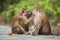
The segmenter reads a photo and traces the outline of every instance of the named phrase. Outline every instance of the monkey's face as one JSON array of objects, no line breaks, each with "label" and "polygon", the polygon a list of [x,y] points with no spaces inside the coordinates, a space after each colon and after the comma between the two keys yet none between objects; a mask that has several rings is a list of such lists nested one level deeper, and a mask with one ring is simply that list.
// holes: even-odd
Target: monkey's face
[{"label": "monkey's face", "polygon": [[34,15],[35,14],[40,13],[40,9],[38,8],[36,8],[32,10],[32,14]]},{"label": "monkey's face", "polygon": [[28,11],[27,8],[23,8],[22,11],[22,13],[26,13]]},{"label": "monkey's face", "polygon": [[25,15],[27,12],[28,11],[27,8],[22,8],[20,11],[20,15]]}]

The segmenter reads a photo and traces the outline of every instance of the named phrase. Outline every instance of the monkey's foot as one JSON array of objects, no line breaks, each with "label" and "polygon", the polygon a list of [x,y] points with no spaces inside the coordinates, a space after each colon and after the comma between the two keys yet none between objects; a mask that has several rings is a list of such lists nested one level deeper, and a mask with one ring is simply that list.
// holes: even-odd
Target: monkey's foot
[{"label": "monkey's foot", "polygon": [[26,35],[30,35],[30,33],[28,32],[23,33]]}]

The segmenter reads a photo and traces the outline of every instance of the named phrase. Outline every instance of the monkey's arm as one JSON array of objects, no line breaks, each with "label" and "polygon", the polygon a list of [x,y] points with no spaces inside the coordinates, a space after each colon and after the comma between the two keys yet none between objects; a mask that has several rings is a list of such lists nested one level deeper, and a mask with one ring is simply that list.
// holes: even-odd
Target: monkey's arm
[{"label": "monkey's arm", "polygon": [[20,30],[24,35],[26,32],[23,27],[19,24],[18,24],[13,27],[12,28],[12,32],[15,33],[20,33]]},{"label": "monkey's arm", "polygon": [[25,34],[26,32],[21,25],[18,25],[21,31]]},{"label": "monkey's arm", "polygon": [[27,24],[33,20],[34,16],[33,15],[28,19],[26,20],[25,24]]}]

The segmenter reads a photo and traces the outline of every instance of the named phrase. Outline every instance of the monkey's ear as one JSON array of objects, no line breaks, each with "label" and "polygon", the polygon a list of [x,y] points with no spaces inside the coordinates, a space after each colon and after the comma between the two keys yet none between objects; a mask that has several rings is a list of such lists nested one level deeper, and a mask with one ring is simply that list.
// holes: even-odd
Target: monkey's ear
[{"label": "monkey's ear", "polygon": [[25,13],[27,10],[27,8],[22,8],[22,13]]}]

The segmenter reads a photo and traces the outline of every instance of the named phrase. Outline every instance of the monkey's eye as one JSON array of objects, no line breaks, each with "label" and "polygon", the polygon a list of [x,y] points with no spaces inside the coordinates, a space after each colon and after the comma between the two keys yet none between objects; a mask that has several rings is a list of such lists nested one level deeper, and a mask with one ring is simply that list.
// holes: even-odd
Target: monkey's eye
[{"label": "monkey's eye", "polygon": [[26,11],[24,10],[21,12],[24,13]]}]

